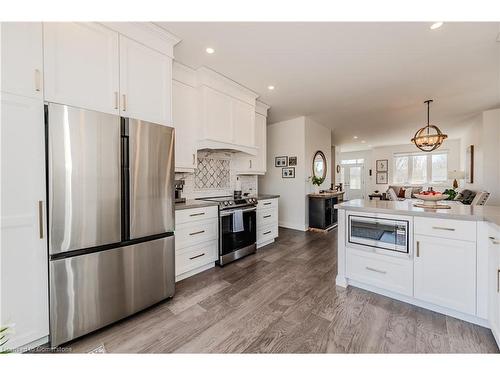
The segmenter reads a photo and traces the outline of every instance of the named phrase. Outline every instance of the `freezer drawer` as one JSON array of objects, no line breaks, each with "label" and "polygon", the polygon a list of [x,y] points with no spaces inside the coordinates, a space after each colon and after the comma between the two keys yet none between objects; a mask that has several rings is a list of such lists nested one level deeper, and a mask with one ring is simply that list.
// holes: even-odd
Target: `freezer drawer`
[{"label": "freezer drawer", "polygon": [[114,249],[67,258],[50,262],[50,324],[51,344],[55,346],[71,340],[109,324],[143,309],[174,294],[175,280],[174,236]]},{"label": "freezer drawer", "polygon": [[160,233],[173,232],[174,228],[174,128],[133,119],[126,119],[129,142],[129,177],[130,211],[130,238],[135,239]]},{"label": "freezer drawer", "polygon": [[120,230],[121,222],[120,149],[120,117],[53,103],[49,103],[47,107],[48,154],[49,232],[49,253],[53,254],[119,242],[121,238]]}]

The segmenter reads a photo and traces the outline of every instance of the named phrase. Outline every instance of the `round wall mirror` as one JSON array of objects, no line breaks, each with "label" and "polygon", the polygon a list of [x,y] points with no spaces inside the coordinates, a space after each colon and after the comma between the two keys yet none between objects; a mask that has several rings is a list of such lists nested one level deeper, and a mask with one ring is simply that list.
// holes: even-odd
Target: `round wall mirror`
[{"label": "round wall mirror", "polygon": [[313,159],[313,176],[317,178],[321,178],[324,179],[326,178],[327,170],[327,161],[325,156],[323,152],[321,151],[317,151],[314,156]]}]

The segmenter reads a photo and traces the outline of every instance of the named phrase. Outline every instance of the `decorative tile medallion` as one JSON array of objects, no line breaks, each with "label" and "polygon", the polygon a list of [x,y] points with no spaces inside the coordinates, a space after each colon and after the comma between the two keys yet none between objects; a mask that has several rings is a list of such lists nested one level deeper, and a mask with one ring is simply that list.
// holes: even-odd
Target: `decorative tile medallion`
[{"label": "decorative tile medallion", "polygon": [[205,157],[200,157],[198,160],[198,166],[195,172],[195,185],[196,189],[230,189],[230,159],[224,159]]}]

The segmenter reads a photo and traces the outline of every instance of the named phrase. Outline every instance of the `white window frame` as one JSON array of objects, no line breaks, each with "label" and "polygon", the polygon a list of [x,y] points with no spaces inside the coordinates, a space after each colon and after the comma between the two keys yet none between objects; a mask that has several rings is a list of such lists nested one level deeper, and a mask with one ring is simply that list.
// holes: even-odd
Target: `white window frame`
[{"label": "white window frame", "polygon": [[[449,160],[449,154],[448,150],[440,150],[440,151],[428,153],[422,152],[398,153],[393,153],[393,164],[392,183],[394,184],[417,185],[425,185],[434,184],[432,185],[446,184],[447,180],[432,181],[432,155],[446,155],[447,157],[446,163],[448,168]],[[422,155],[427,157],[426,164],[427,169],[426,174],[426,181],[419,183],[415,183],[411,182],[412,178],[413,170],[413,163],[411,158],[415,156],[422,156]],[[395,183],[396,157],[408,157],[408,174],[407,181]]]}]

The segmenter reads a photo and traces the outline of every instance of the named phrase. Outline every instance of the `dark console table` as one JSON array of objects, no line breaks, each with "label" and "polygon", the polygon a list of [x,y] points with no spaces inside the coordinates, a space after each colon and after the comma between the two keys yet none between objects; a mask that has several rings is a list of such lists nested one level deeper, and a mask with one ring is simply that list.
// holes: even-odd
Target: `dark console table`
[{"label": "dark console table", "polygon": [[337,209],[334,208],[335,204],[342,200],[344,192],[334,192],[330,193],[309,194],[309,230],[318,230],[325,231],[333,228],[337,226]]}]

